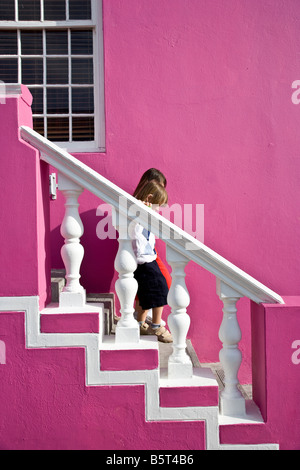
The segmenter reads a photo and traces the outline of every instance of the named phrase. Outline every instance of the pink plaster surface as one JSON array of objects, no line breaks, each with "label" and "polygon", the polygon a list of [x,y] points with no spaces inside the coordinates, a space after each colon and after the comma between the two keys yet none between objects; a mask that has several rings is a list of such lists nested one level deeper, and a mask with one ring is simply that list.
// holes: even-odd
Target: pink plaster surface
[{"label": "pink plaster surface", "polygon": [[40,318],[40,329],[41,333],[100,333],[99,317],[99,313],[87,313],[81,314],[77,313],[73,314],[67,313],[69,314],[58,313],[60,314],[42,314]]},{"label": "pink plaster surface", "polygon": [[[159,167],[168,177],[169,204],[200,203],[205,205],[205,244],[283,296],[299,296],[300,282],[298,252],[300,231],[299,212],[300,135],[298,129],[300,107],[291,102],[293,80],[299,79],[300,13],[298,0],[253,0],[247,3],[242,0],[221,1],[190,0],[188,9],[185,0],[131,0],[129,9],[126,2],[103,0],[105,77],[106,153],[78,154],[80,159],[132,194],[142,173],[150,167]],[[47,225],[48,221],[47,167],[39,164],[36,152],[18,140],[18,125],[32,123],[29,95],[24,88],[22,98],[9,98],[0,107],[1,138],[1,216],[0,253],[1,257],[0,296],[40,295],[41,305],[46,302],[49,292],[50,255]],[[263,313],[252,321],[255,396],[268,423],[273,423],[272,433],[283,426],[287,437],[284,446],[298,446],[298,418],[292,405],[298,396],[299,368],[291,360],[291,342],[299,339],[299,312],[296,304],[290,311],[287,307],[261,307]],[[71,361],[83,351],[55,351],[53,358],[48,351],[19,351],[12,370],[10,361],[0,369],[5,383],[1,403],[4,419],[1,429],[4,448],[8,437],[11,446],[31,446],[33,438],[40,442],[41,437],[32,427],[25,403],[34,415],[35,384],[49,406],[53,403],[40,383],[38,374],[29,364],[28,357],[34,355],[37,367],[43,356],[52,358],[53,368],[62,367],[59,359],[65,354]],[[189,334],[201,362],[217,361],[220,348],[218,333],[222,317],[222,304],[216,297],[214,277],[190,262],[186,278],[191,300],[188,311],[192,319]],[[117,247],[116,240],[99,240],[96,235],[98,199],[86,192],[80,198],[80,209],[85,228],[82,240],[86,252],[82,268],[82,283],[88,292],[114,292],[115,273],[113,263]],[[243,299],[239,303],[238,318],[243,334],[240,345],[244,358],[239,377],[242,382],[251,382],[251,323],[249,302]],[[63,199],[60,194],[58,200],[51,203],[51,267],[61,268],[60,248],[63,242],[59,230],[64,212]],[[10,424],[6,407],[8,403],[16,429]],[[164,260],[164,244],[158,243],[159,253]],[[284,411],[287,418],[281,425],[279,409]],[[60,381],[53,393],[61,398]],[[15,404],[20,416],[26,415],[21,424],[14,408]],[[41,417],[46,409],[39,404]],[[142,390],[136,387],[136,394],[142,396]]]},{"label": "pink plaster surface", "polygon": [[[80,159],[124,189],[132,193],[142,173],[152,166],[160,169],[167,175],[170,204],[204,204],[205,226],[205,243],[230,261],[282,295],[300,295],[300,275],[297,255],[300,235],[299,214],[300,135],[298,130],[300,107],[291,102],[293,80],[299,79],[300,9],[298,0],[279,0],[223,1],[189,0],[187,9],[186,0],[131,0],[129,9],[127,2],[103,0],[105,76],[106,153],[79,154]],[[186,270],[191,302],[188,310],[192,320],[189,333],[200,359],[204,362],[218,361],[220,347],[218,332],[222,317],[221,304],[216,296],[215,278],[190,262]],[[114,291],[113,259],[117,249],[115,241],[97,239],[96,227],[101,218],[95,212],[100,201],[86,193],[81,198],[81,212],[86,226],[82,240],[87,252],[82,267],[82,281],[89,292]],[[251,382],[250,302],[240,301],[239,320],[243,334],[240,346],[244,357],[239,377],[244,383]],[[59,232],[62,214],[62,201],[51,204],[52,220],[52,267],[61,267],[59,248],[62,242]],[[163,243],[157,246],[163,259],[165,249]]]},{"label": "pink plaster surface", "polygon": [[111,371],[130,370],[150,370],[157,369],[159,363],[158,350],[154,349],[153,350],[100,350],[100,366],[101,370]]},{"label": "pink plaster surface", "polygon": [[160,406],[164,407],[168,407],[209,406],[218,406],[219,400],[219,391],[218,387],[208,386],[204,386],[202,387],[161,387],[159,391],[160,399]]},{"label": "pink plaster surface", "polygon": [[[255,354],[253,367],[254,371],[253,383],[254,391],[254,398],[263,410],[264,417],[277,433],[278,429],[283,440],[282,449],[300,449],[300,416],[298,406],[300,391],[300,365],[293,362],[293,355],[295,351],[293,347],[294,342],[300,340],[300,296],[289,299],[285,297],[287,305],[283,306],[262,305],[260,309],[253,307],[252,317],[260,315],[264,317],[264,327],[257,336],[257,342],[254,331],[254,349],[256,344],[262,341],[261,349],[264,348],[264,354],[258,358]],[[265,381],[260,380],[261,368],[265,370]]]},{"label": "pink plaster surface", "polygon": [[40,163],[38,153],[23,142],[19,142],[19,126],[23,125],[32,126],[32,114],[30,106],[32,101],[32,97],[28,89],[22,85],[22,95],[5,97],[5,102],[0,104],[0,123],[1,127],[0,144],[1,149],[0,170],[0,182],[2,190],[1,201],[0,222],[2,229],[0,235],[0,253],[2,269],[0,271],[0,296],[6,296],[39,295],[41,307],[49,300],[50,290],[50,246],[49,242],[50,232],[48,166]]},{"label": "pink plaster surface", "polygon": [[231,425],[219,425],[220,441],[221,444],[234,444],[238,445],[247,444],[265,444],[267,443],[278,444],[278,435],[274,434],[268,425],[264,423],[242,423],[238,425],[233,424]]},{"label": "pink plaster surface", "polygon": [[[203,203],[205,207],[205,242],[228,259],[281,294],[295,295],[299,293],[299,269],[295,253],[298,247],[299,231],[297,220],[298,194],[296,176],[299,172],[300,159],[294,157],[300,144],[296,126],[299,108],[290,101],[290,86],[298,73],[293,59],[299,40],[296,27],[299,17],[297,3],[291,0],[273,9],[271,1],[246,3],[234,0],[230,8],[222,2],[191,1],[189,9],[185,9],[183,0],[168,1],[132,0],[131,9],[108,0],[104,0],[104,22],[106,89],[106,154],[81,154],[80,158],[127,191],[132,192],[142,172],[150,166],[157,166],[167,175],[170,203]],[[3,190],[1,204],[1,219],[6,228],[1,235],[1,258],[5,267],[0,274],[1,295],[40,295],[42,305],[49,297],[50,252],[47,248],[49,241],[45,223],[48,219],[48,203],[47,166],[37,164],[36,152],[17,140],[17,129],[20,124],[32,125],[30,92],[23,86],[21,98],[7,98],[0,108],[1,138],[1,186]],[[189,334],[202,361],[217,361],[220,345],[217,335],[221,320],[221,305],[215,294],[215,278],[191,263],[187,268],[187,282],[191,297],[189,311],[192,321]],[[82,268],[82,281],[88,291],[114,291],[115,274],[113,264],[117,244],[115,240],[100,241],[96,236],[98,200],[86,192],[82,198],[81,208],[85,229],[82,239],[86,252]],[[240,346],[244,356],[239,378],[243,382],[251,381],[251,355],[249,302],[242,300],[239,305],[239,319],[243,334]],[[63,216],[63,200],[60,196],[58,201],[51,203],[52,267],[62,267],[59,248],[63,242],[58,230]],[[135,171],[129,179],[127,169],[130,162]],[[223,55],[225,45],[230,45],[230,54]],[[164,244],[159,244],[160,255],[164,258]],[[178,171],[183,157],[185,171]],[[278,25],[289,25],[286,30]]]},{"label": "pink plaster surface", "polygon": [[170,450],[205,449],[205,422],[145,422],[145,400],[144,387],[140,385],[128,386],[85,386],[85,367],[84,348],[25,349],[24,340],[24,313],[18,313],[0,313],[0,340],[5,342],[7,351],[6,365],[0,365],[0,414],[1,418],[0,433],[0,450],[98,450],[102,449],[117,450]]},{"label": "pink plaster surface", "polygon": [[265,424],[249,424],[241,426],[220,426],[220,438],[222,443],[238,443],[279,442],[281,450],[300,450],[300,415],[298,406],[300,391],[300,364],[294,363],[292,357],[295,351],[292,346],[295,340],[300,340],[300,297],[284,297],[286,305],[273,305],[267,304],[259,306],[255,304],[252,305],[253,395],[253,399],[260,408]]}]

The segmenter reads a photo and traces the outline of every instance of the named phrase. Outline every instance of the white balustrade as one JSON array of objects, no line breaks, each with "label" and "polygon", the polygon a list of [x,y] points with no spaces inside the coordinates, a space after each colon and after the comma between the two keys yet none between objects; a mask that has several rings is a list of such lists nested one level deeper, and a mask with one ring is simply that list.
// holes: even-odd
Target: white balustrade
[{"label": "white balustrade", "polygon": [[224,306],[223,311],[223,318],[219,332],[219,337],[223,345],[219,355],[220,361],[223,367],[225,377],[224,381],[225,385],[220,397],[220,411],[222,415],[237,416],[243,416],[246,414],[245,407],[245,400],[241,393],[237,387],[239,384],[238,373],[242,360],[242,354],[238,347],[240,341],[242,336],[237,317],[237,310],[236,303],[243,296],[239,293],[223,282],[217,279],[217,293]]},{"label": "white balustrade", "polygon": [[185,268],[189,260],[172,248],[167,245],[167,260],[172,268],[172,282],[168,296],[168,304],[171,308],[171,313],[168,318],[168,323],[173,339],[173,351],[168,360],[168,378],[191,378],[193,374],[193,368],[191,360],[186,351],[186,339],[190,324],[190,318],[187,312],[187,308],[190,302],[190,297],[185,282]]},{"label": "white balustrade", "polygon": [[136,279],[134,277],[134,272],[137,267],[136,257],[133,250],[132,241],[128,234],[127,227],[127,220],[123,220],[123,224],[116,227],[119,233],[118,244],[119,242],[119,248],[115,260],[115,269],[118,273],[119,277],[115,284],[116,293],[117,293],[120,304],[120,308],[121,318],[116,326],[115,341],[119,343],[129,342],[138,343],[140,339],[140,334],[138,322],[134,318],[134,304],[137,292],[138,286]]},{"label": "white balustrade", "polygon": [[61,234],[64,238],[64,244],[61,250],[61,255],[65,266],[66,274],[66,284],[60,295],[59,301],[60,307],[80,307],[85,305],[86,299],[86,294],[84,289],[80,283],[80,269],[84,254],[84,249],[80,242],[80,239],[84,231],[83,226],[78,209],[79,205],[78,200],[79,196],[83,192],[83,188],[78,185],[64,175],[58,174],[58,188],[63,194],[65,198],[65,213],[61,228]]},{"label": "white balustrade", "polygon": [[[169,358],[168,371],[169,377],[180,378],[191,377],[193,372],[192,363],[186,352],[186,339],[190,323],[187,310],[190,300],[188,291],[185,284],[185,266],[191,260],[215,275],[217,279],[217,292],[224,305],[223,311],[224,315],[219,334],[223,346],[220,352],[220,360],[223,366],[225,375],[225,387],[220,398],[221,413],[234,416],[245,415],[245,401],[237,387],[239,385],[238,374],[242,358],[238,345],[241,338],[241,332],[237,319],[237,302],[243,295],[257,303],[266,302],[284,304],[284,300],[280,296],[186,233],[167,220],[160,220],[160,216],[153,212],[152,217],[158,223],[162,223],[163,234],[173,231],[176,236],[170,244],[166,236],[167,252],[167,259],[172,268],[172,284],[167,298],[172,310],[168,322],[173,338],[173,352]],[[114,207],[115,211],[120,211],[120,199],[133,203],[135,199],[75,158],[28,127],[22,125],[20,129],[21,137],[40,151],[41,159],[59,171],[58,187],[64,194],[66,201],[66,210],[61,229],[65,242],[61,252],[66,270],[66,286],[60,296],[60,306],[81,306],[85,304],[85,292],[79,281],[80,277],[80,269],[84,252],[79,240],[83,233],[83,228],[78,209],[78,198],[84,188]],[[137,290],[137,283],[133,274],[137,266],[131,240],[127,235],[128,214],[126,206],[118,223],[124,232],[119,239],[119,247],[114,266],[119,275],[116,285],[116,290],[121,306],[121,318],[116,328],[116,342],[139,342],[139,325],[134,319],[134,302]],[[147,220],[144,213],[143,220]]]}]

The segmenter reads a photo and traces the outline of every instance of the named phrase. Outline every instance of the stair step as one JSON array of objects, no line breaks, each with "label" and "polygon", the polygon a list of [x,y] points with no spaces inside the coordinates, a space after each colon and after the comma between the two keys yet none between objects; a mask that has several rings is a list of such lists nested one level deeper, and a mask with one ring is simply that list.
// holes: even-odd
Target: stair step
[{"label": "stair step", "polygon": [[101,344],[100,357],[100,369],[103,371],[121,371],[144,370],[153,370],[159,368],[159,356],[157,339],[149,336],[150,337],[141,338],[140,342],[135,344],[130,343],[115,343],[114,338],[109,337],[104,339]]},{"label": "stair step", "polygon": [[115,324],[115,298],[114,293],[87,293],[86,298],[87,303],[99,303],[103,304],[103,310],[104,322],[103,326],[104,328],[103,335],[109,335],[113,332]]},{"label": "stair step", "polygon": [[246,399],[246,417],[240,417],[219,416],[219,422],[220,444],[228,444],[241,445],[246,443],[249,445],[253,445],[270,443],[274,444],[276,441],[270,432],[269,428],[265,422],[264,422],[259,409],[255,403],[252,400]]},{"label": "stair step", "polygon": [[[103,326],[103,335],[109,335],[113,332],[115,325],[115,298],[114,293],[86,293],[86,303],[99,303],[103,304],[103,317],[104,321]],[[65,285],[65,279],[66,271],[63,269],[51,269],[51,301],[54,305],[59,303],[59,296],[63,289]]]},{"label": "stair step", "polygon": [[57,333],[68,334],[91,333],[98,334],[102,336],[103,332],[103,320],[102,316],[103,310],[103,305],[94,303],[81,308],[59,308],[59,304],[51,304],[40,312],[40,332],[53,334]]},{"label": "stair step", "polygon": [[[42,348],[44,354],[45,348],[69,348],[87,346],[86,363],[82,369],[86,368],[86,378],[89,384],[111,386],[109,385],[148,384],[145,388],[147,396],[146,403],[147,419],[151,421],[156,420],[168,422],[177,421],[199,421],[203,423],[203,435],[209,436],[208,448],[223,449],[277,449],[276,439],[272,436],[257,407],[251,400],[246,400],[247,416],[243,418],[236,418],[218,415],[218,381],[214,372],[208,367],[201,366],[191,343],[187,340],[187,352],[191,357],[194,368],[194,376],[190,379],[180,380],[168,379],[166,366],[169,356],[172,352],[172,345],[158,342],[156,337],[150,336],[142,338],[140,342],[135,344],[116,344],[114,336],[101,336],[101,323],[97,321],[103,317],[101,304],[96,307],[92,304],[80,309],[59,309],[57,304],[52,304],[39,313],[43,330],[64,332],[74,328],[73,323],[78,321],[76,332],[95,332],[99,323],[99,343],[94,340],[96,335],[85,335],[83,340],[74,335],[67,339],[64,335],[55,337],[46,334],[30,337],[30,348]],[[36,322],[38,311],[29,309],[25,326],[26,339],[31,336],[27,333]],[[22,327],[17,330],[24,334],[23,317],[20,316]],[[159,356],[163,367],[159,371]],[[101,376],[101,371],[109,371]],[[158,389],[156,380],[159,374]],[[8,315],[9,320],[14,316]],[[217,368],[216,364],[210,366]],[[92,337],[93,343],[89,342]]]},{"label": "stair step", "polygon": [[65,270],[62,270],[54,269],[52,270],[51,271],[51,300],[54,304],[55,303],[59,302],[59,295],[62,291],[65,285]]},{"label": "stair step", "polygon": [[160,385],[159,394],[161,407],[215,406],[218,406],[219,394],[219,390],[218,383],[215,376],[212,371],[208,368],[201,367],[198,358],[190,340],[187,340],[187,347],[186,351],[193,363],[193,378],[189,379],[181,380],[168,379],[167,371],[168,359],[173,350],[172,344],[159,343],[160,363]]},{"label": "stair step", "polygon": [[159,387],[160,403],[160,407],[193,407],[218,406],[219,398],[219,391],[218,384],[213,373],[208,368],[198,368],[193,370],[193,378],[184,380],[168,379],[167,373],[167,369],[162,369],[160,373],[160,389]]},{"label": "stair step", "polygon": [[41,315],[40,329],[41,333],[100,333],[99,314],[94,313],[72,313],[66,314],[62,313],[56,314],[45,314]]}]

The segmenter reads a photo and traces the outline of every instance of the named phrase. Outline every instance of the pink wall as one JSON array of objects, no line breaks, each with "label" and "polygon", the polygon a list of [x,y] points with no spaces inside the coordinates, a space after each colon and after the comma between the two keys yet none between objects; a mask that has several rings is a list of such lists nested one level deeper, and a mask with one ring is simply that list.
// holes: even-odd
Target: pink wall
[{"label": "pink wall", "polygon": [[259,406],[267,426],[274,436],[280,436],[281,449],[299,449],[300,437],[300,418],[298,407],[300,388],[300,362],[299,357],[300,341],[300,326],[299,322],[300,308],[300,297],[286,297],[285,301],[286,305],[252,305],[252,325],[254,334],[253,341],[253,398]]},{"label": "pink wall", "polygon": [[0,450],[128,450],[176,450],[198,449],[202,451],[205,447],[205,421],[183,421],[145,422],[145,394],[143,385],[129,386],[85,386],[85,348],[25,349],[24,334],[24,313],[6,313],[0,312],[0,341],[5,341],[7,357],[5,366],[0,364],[1,381],[0,394],[0,413],[1,417],[0,438]]},{"label": "pink wall", "polygon": [[48,180],[48,165],[41,165],[38,153],[19,140],[19,126],[23,125],[32,126],[32,116],[31,109],[32,97],[27,88],[22,86],[22,92],[19,96],[8,95],[0,105],[0,143],[1,153],[0,164],[1,208],[0,254],[1,258],[0,283],[0,296],[13,296],[40,295],[41,307],[49,299],[50,287],[49,203]]},{"label": "pink wall", "polygon": [[[132,192],[142,173],[154,165],[167,175],[170,203],[205,204],[205,241],[207,245],[283,296],[300,294],[299,242],[300,230],[299,215],[300,136],[299,131],[300,107],[291,103],[292,81],[299,79],[300,21],[299,0],[250,0],[213,0],[131,0],[129,4],[119,0],[103,0],[104,24],[106,135],[106,154],[81,154],[82,160],[126,190]],[[191,263],[186,269],[191,301],[189,312],[192,322],[189,334],[201,360],[217,361],[220,344],[217,336],[221,320],[221,303],[215,295],[215,278]],[[82,269],[82,281],[88,291],[105,291],[114,289],[113,259],[117,243],[99,241],[96,236],[96,226],[99,221],[95,210],[100,201],[85,193],[80,199],[85,231],[82,241],[87,252]],[[250,310],[248,301],[242,299],[240,303],[239,320],[244,334],[241,344],[244,360],[240,378],[243,382],[249,380],[250,362]],[[52,266],[61,267],[58,245],[61,244],[59,226],[63,212],[61,198],[52,205]]]}]

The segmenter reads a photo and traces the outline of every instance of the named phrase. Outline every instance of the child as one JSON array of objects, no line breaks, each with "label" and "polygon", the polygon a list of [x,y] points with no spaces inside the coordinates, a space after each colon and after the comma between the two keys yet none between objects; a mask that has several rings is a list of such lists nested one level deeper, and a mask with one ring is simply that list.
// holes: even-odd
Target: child
[{"label": "child", "polygon": [[[174,340],[168,330],[161,324],[163,308],[167,303],[168,288],[168,284],[159,267],[156,260],[157,256],[155,248],[155,235],[146,229],[138,223],[131,225],[131,236],[133,240],[133,248],[137,258],[138,266],[134,274],[138,284],[138,290],[137,294],[139,301],[140,307],[137,315],[137,319],[140,324],[140,330],[141,334],[155,334],[160,342],[170,343]],[[142,185],[135,191],[135,197],[151,207],[153,205],[161,205],[167,203],[168,197],[167,193],[164,187],[156,181],[153,180]],[[150,309],[152,309],[152,322],[149,326],[145,321],[147,314]]]},{"label": "child", "polygon": [[[138,184],[138,185],[133,194],[135,198],[145,184],[150,182],[155,181],[165,188],[167,184],[166,176],[159,170],[155,168],[150,168],[143,174]],[[162,261],[156,249],[156,255],[157,253],[156,261],[158,265],[160,270],[165,278],[169,289],[171,285],[172,279],[170,274],[168,270]],[[138,298],[137,296],[135,307],[137,314],[142,312],[140,307]],[[146,322],[150,321],[149,320],[150,316],[146,316]],[[165,325],[164,319],[161,322],[162,325]]]}]

